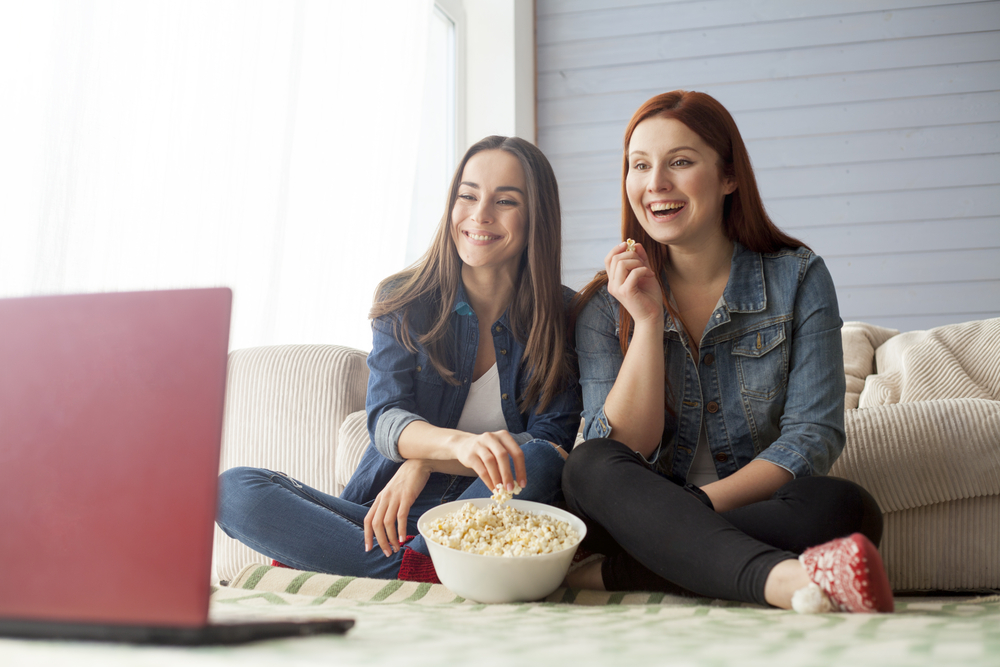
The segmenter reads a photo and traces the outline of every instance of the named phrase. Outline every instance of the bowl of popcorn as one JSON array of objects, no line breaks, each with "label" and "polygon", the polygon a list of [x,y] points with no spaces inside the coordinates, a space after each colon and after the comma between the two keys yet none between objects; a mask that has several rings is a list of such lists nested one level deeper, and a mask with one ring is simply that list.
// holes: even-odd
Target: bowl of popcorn
[{"label": "bowl of popcorn", "polygon": [[568,570],[577,547],[587,532],[584,523],[570,513],[541,503],[515,500],[496,501],[490,498],[446,503],[424,513],[418,523],[418,530],[425,539],[438,577],[445,586],[462,597],[482,603],[502,603],[539,600],[547,596],[560,586]]}]

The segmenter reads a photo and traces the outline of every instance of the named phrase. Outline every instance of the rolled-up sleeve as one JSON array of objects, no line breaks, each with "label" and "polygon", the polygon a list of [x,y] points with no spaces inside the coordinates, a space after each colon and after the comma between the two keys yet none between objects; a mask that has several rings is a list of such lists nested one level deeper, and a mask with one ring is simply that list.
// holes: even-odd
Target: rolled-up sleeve
[{"label": "rolled-up sleeve", "polygon": [[796,294],[790,355],[787,396],[780,422],[780,436],[757,457],[786,469],[796,477],[827,473],[845,446],[844,413],[845,381],[841,332],[841,321],[834,284],[823,259],[812,255]]},{"label": "rolled-up sleeve", "polygon": [[533,406],[528,418],[527,429],[525,433],[511,434],[520,446],[533,439],[543,439],[561,446],[567,451],[572,449],[579,426],[581,407],[580,385],[574,376],[567,381],[566,389],[554,397],[540,415],[535,413],[537,406]]},{"label": "rolled-up sleeve", "polygon": [[400,435],[405,427],[414,421],[427,421],[415,412],[416,405],[414,394],[416,355],[408,350],[393,337],[393,322],[388,316],[374,320],[372,324],[373,336],[373,348],[367,359],[369,374],[366,401],[367,423],[370,438],[377,451],[390,460],[400,462],[405,461],[399,454],[398,443]]}]

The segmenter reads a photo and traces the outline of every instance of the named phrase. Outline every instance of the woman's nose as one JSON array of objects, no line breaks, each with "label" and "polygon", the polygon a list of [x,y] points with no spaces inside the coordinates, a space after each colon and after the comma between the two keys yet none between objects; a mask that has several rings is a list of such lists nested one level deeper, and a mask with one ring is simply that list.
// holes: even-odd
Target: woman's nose
[{"label": "woman's nose", "polygon": [[480,224],[490,224],[493,220],[493,212],[491,203],[485,200],[481,200],[477,205],[473,212],[473,221]]},{"label": "woman's nose", "polygon": [[673,186],[671,174],[667,168],[663,167],[656,167],[651,171],[649,183],[649,190],[659,192],[671,190]]}]

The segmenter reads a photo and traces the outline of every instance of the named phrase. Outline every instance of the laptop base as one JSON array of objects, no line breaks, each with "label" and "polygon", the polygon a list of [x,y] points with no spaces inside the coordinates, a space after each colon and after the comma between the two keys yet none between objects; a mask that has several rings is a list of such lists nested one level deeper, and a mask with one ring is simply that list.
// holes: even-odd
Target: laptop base
[{"label": "laptop base", "polygon": [[270,639],[325,634],[344,634],[355,624],[353,619],[323,619],[322,620],[267,622],[221,623],[192,628],[88,624],[28,621],[0,620],[0,637],[29,639],[98,641],[143,644],[195,646],[200,645],[230,645]]}]

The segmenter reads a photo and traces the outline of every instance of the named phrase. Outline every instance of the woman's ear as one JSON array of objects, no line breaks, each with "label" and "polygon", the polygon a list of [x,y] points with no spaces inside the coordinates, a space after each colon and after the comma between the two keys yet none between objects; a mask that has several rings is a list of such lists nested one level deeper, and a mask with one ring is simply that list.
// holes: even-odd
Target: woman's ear
[{"label": "woman's ear", "polygon": [[725,176],[723,180],[724,189],[724,193],[727,195],[732,194],[737,188],[737,184],[736,180],[734,176]]}]

